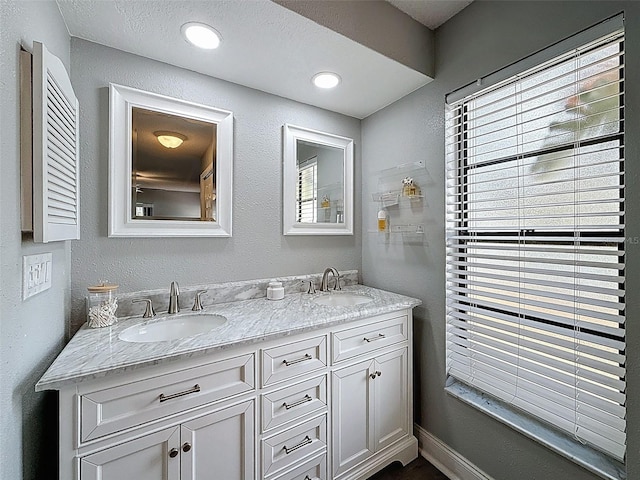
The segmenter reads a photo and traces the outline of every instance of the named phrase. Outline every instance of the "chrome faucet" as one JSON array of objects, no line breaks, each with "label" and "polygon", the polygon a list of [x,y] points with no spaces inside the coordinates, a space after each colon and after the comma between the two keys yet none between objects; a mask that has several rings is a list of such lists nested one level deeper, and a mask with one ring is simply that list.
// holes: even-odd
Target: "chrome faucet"
[{"label": "chrome faucet", "polygon": [[338,270],[333,267],[329,267],[324,271],[321,282],[320,287],[320,291],[323,292],[329,291],[328,282],[328,273],[332,273],[335,279],[334,290],[341,290],[340,281],[340,276]]},{"label": "chrome faucet", "polygon": [[173,281],[170,287],[170,295],[168,313],[172,314],[176,313],[180,311],[179,302],[179,286],[177,282]]},{"label": "chrome faucet", "polygon": [[313,280],[302,280],[303,285],[307,283],[309,283],[309,287],[307,291],[308,294],[315,294],[316,292],[315,286]]}]

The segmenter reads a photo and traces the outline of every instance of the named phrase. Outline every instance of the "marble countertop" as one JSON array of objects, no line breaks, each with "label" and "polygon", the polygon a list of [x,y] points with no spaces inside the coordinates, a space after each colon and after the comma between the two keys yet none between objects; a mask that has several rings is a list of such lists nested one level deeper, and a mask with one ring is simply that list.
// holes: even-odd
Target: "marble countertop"
[{"label": "marble countertop", "polygon": [[[352,285],[344,288],[344,292],[358,293],[371,296],[373,300],[367,303],[345,307],[333,307],[317,304],[312,299],[318,295],[328,295],[332,293],[321,293],[314,295],[303,293],[287,294],[283,300],[273,301],[262,298],[222,303],[204,307],[207,313],[218,314],[227,318],[227,322],[214,330],[188,338],[152,343],[133,343],[120,340],[118,336],[123,330],[144,320],[138,316],[122,319],[111,327],[92,329],[84,325],[65,347],[36,385],[36,391],[54,390],[84,381],[158,364],[207,354],[241,345],[252,344],[345,323],[406,308],[412,308],[421,304],[421,300],[361,285]],[[164,315],[152,320],[161,321]],[[182,313],[193,313],[189,310]]]}]

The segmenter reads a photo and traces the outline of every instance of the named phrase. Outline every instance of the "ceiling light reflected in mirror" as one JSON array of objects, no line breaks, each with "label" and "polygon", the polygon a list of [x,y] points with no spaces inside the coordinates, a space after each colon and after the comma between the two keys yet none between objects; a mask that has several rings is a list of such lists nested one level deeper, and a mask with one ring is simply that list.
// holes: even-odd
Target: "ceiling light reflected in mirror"
[{"label": "ceiling light reflected in mirror", "polygon": [[209,50],[218,48],[221,42],[221,35],[214,29],[208,25],[197,22],[190,22],[183,25],[181,28],[182,33],[186,40],[193,45],[199,48]]},{"label": "ceiling light reflected in mirror", "polygon": [[187,138],[186,136],[176,132],[162,131],[155,131],[154,134],[157,138],[158,142],[162,145],[167,148],[173,149],[179,147]]}]

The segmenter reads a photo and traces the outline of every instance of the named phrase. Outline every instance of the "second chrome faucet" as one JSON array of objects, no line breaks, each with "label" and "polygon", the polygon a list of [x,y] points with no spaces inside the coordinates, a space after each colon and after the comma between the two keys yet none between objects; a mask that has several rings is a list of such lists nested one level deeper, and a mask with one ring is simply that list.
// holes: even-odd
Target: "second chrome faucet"
[{"label": "second chrome faucet", "polygon": [[178,282],[173,281],[171,282],[170,291],[169,303],[168,314],[172,314],[176,313],[180,311],[179,300],[179,295],[180,295]]},{"label": "second chrome faucet", "polygon": [[335,280],[334,290],[341,290],[340,281],[340,277],[339,273],[337,269],[333,267],[328,267],[324,272],[321,281],[320,287],[320,291],[323,292],[329,291],[328,283],[329,279],[329,273],[332,273]]}]

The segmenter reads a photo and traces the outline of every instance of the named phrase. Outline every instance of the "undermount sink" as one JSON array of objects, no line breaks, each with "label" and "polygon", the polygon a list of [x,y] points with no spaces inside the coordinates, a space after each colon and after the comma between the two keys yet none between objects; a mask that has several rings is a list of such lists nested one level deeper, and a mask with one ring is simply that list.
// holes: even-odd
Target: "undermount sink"
[{"label": "undermount sink", "polygon": [[374,299],[368,295],[352,293],[329,293],[331,294],[322,295],[314,298],[313,301],[318,304],[326,306],[353,306],[370,302]]},{"label": "undermount sink", "polygon": [[194,335],[208,332],[224,324],[228,320],[223,316],[215,314],[199,313],[195,314],[188,314],[148,321],[130,327],[126,329],[119,334],[119,338],[124,341],[136,343],[146,343],[166,341],[194,336]]}]

